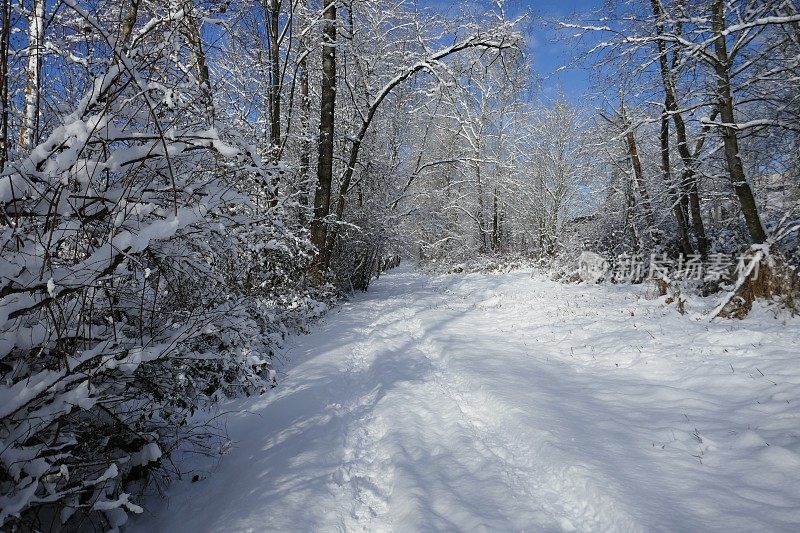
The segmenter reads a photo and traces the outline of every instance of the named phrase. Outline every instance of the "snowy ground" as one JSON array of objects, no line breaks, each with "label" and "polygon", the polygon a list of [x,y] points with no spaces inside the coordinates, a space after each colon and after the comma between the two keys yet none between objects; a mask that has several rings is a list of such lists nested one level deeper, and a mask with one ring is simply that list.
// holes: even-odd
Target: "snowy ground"
[{"label": "snowy ground", "polygon": [[232,415],[227,427],[235,445],[204,481],[176,483],[154,514],[137,519],[133,530],[175,532],[291,530],[298,531],[541,530],[560,531],[716,531],[795,530],[800,526],[800,320],[773,319],[765,310],[744,321],[700,322],[657,303],[638,298],[637,288],[561,285],[524,273],[428,278],[403,269],[379,279],[371,290],[330,313],[314,334],[294,339],[279,387],[271,395],[246,402],[247,413]]}]

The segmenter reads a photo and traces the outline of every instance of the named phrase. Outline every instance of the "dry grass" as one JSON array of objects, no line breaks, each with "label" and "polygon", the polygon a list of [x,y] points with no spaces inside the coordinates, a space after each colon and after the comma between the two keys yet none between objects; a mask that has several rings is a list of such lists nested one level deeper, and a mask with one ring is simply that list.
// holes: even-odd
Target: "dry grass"
[{"label": "dry grass", "polygon": [[761,261],[756,275],[751,275],[745,280],[719,314],[722,317],[742,319],[750,312],[754,303],[759,300],[775,301],[793,313],[800,311],[800,278],[797,269],[779,256],[773,255]]}]

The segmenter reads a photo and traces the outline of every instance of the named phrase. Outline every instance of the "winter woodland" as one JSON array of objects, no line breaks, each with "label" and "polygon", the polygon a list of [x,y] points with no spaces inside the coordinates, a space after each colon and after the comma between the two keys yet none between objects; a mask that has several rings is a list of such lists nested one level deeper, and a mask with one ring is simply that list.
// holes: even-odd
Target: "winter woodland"
[{"label": "winter woodland", "polygon": [[[797,325],[800,206],[800,7],[795,0],[614,0],[565,20],[539,20],[535,2],[470,1],[450,10],[419,0],[0,0],[0,529],[10,531],[113,530],[142,514],[179,479],[192,481],[182,457],[217,457],[230,441],[217,409],[238,398],[280,396],[286,339],[296,345],[345,299],[377,314],[416,324],[397,293],[381,285],[386,304],[359,295],[377,282],[418,288],[418,304],[471,313],[550,292],[585,302],[597,321],[621,308],[628,318],[646,309],[653,328],[689,329],[708,346],[721,342],[714,332],[754,320],[785,348],[763,364],[794,377],[783,404],[798,401],[797,360],[786,357]],[[519,522],[441,522],[432,510],[428,522],[392,522],[398,529],[524,527],[535,523],[548,530],[638,529],[636,518],[597,507],[595,523],[569,515],[570,504],[537,493],[562,520],[543,523],[500,498],[497,509]],[[575,53],[570,66],[590,72],[593,87],[587,95],[544,94],[531,40],[542,27]],[[790,469],[800,465],[797,414],[781,410],[770,438],[783,439]],[[390,522],[370,523],[384,508],[358,493],[361,504],[339,527],[383,530]],[[766,526],[793,529],[800,492],[780,481],[786,503]],[[422,326],[400,332],[414,341],[407,350],[433,358],[436,331]],[[507,288],[466,305],[505,270],[534,272],[509,279]],[[554,300],[541,299],[544,320],[561,320],[574,311]],[[710,448],[697,428],[686,437],[693,465]],[[486,398],[452,413],[490,423]],[[576,493],[569,473],[547,470],[559,492]],[[557,357],[577,358],[573,346],[539,339]],[[427,274],[388,273],[402,260]],[[546,453],[501,442],[513,456]],[[653,355],[686,353],[652,330],[667,347]],[[494,331],[489,318],[458,331]],[[496,311],[490,314],[510,328],[518,315]],[[349,329],[326,332],[340,350]],[[356,474],[338,474],[334,486],[354,486]],[[441,353],[470,349],[457,343],[439,346]],[[646,295],[636,305],[616,291]],[[416,287],[417,274],[440,285]],[[476,357],[463,371],[478,370],[484,359]],[[516,367],[495,357],[492,369]],[[392,372],[410,372],[413,366],[399,362]],[[345,409],[331,398],[319,408]],[[467,398],[472,387],[462,389],[448,397]],[[348,361],[347,372],[358,371],[359,358]]]}]

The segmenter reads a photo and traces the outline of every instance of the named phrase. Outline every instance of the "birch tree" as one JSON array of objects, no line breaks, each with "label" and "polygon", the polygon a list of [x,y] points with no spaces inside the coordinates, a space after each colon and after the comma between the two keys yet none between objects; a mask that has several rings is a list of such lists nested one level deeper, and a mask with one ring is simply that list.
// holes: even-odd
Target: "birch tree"
[{"label": "birch tree", "polygon": [[28,16],[28,35],[26,81],[24,93],[24,106],[22,124],[20,128],[19,143],[24,148],[31,148],[37,140],[40,114],[40,101],[41,75],[44,46],[44,30],[45,0],[32,0],[31,10]]}]

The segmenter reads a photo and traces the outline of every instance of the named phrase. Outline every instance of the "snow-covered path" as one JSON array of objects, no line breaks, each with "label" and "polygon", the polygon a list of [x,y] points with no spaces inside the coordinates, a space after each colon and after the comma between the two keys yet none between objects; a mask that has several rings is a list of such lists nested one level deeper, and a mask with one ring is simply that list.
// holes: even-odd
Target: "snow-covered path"
[{"label": "snow-covered path", "polygon": [[402,269],[379,279],[371,290],[330,313],[312,335],[294,338],[285,374],[273,394],[246,402],[247,413],[232,416],[227,427],[235,445],[205,480],[177,483],[155,514],[138,519],[133,530],[174,532],[290,530],[295,531],[545,530],[558,531],[710,531],[797,530],[800,526],[800,387],[800,322],[756,316],[743,322],[702,323],[680,315],[660,303],[639,299],[631,288],[564,286],[523,273],[429,278]]}]

